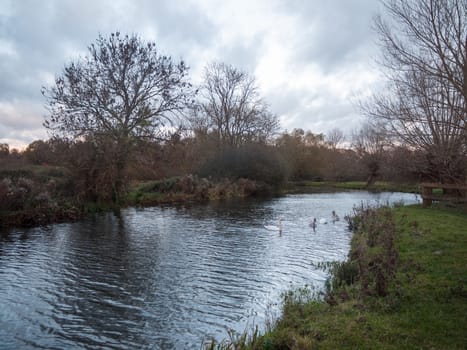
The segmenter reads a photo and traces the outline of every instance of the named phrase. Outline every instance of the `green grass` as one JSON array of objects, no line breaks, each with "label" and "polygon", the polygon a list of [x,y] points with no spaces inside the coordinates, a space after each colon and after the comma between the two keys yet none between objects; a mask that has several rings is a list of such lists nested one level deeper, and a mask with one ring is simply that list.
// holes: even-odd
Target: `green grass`
[{"label": "green grass", "polygon": [[366,182],[362,181],[334,182],[325,181],[321,182],[313,181],[301,181],[299,182],[291,182],[290,187],[296,191],[311,191],[309,192],[324,190],[343,190],[341,189],[350,190],[359,190],[382,191],[401,192],[418,193],[421,191],[416,184],[404,184],[379,181],[368,187]]},{"label": "green grass", "polygon": [[347,286],[346,293],[336,292],[337,305],[332,306],[324,301],[309,300],[305,302],[300,298],[289,297],[285,300],[283,316],[272,330],[256,340],[254,345],[249,345],[251,349],[465,349],[467,342],[467,214],[459,210],[437,207],[423,209],[419,206],[393,208],[394,220],[396,227],[396,246],[399,256],[396,273],[389,285],[389,293],[384,297],[370,296],[363,299],[358,297],[355,286]]}]

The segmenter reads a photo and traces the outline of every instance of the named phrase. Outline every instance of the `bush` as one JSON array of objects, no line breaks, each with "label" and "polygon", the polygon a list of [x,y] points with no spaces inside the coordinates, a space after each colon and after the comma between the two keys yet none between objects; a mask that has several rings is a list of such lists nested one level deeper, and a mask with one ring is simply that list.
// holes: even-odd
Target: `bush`
[{"label": "bush", "polygon": [[346,218],[349,222],[349,226],[355,233],[352,243],[350,258],[350,262],[358,266],[358,277],[360,284],[360,292],[362,296],[374,294],[380,296],[385,296],[388,292],[389,281],[394,277],[397,265],[398,255],[394,242],[396,233],[394,220],[391,212],[389,208],[383,207],[375,209],[371,208],[366,208],[362,205],[361,207],[355,209],[355,215],[351,218]]},{"label": "bush", "polygon": [[328,293],[337,290],[346,286],[350,286],[354,284],[358,279],[359,270],[356,261],[348,260],[346,261],[333,263],[331,267],[331,277],[326,282],[326,289]]},{"label": "bush", "polygon": [[51,207],[55,207],[58,201],[71,197],[68,194],[73,187],[68,179],[64,178],[51,178],[42,174],[36,175],[32,170],[11,170],[0,172],[0,211],[4,211],[9,212],[13,211],[32,210],[39,208]]},{"label": "bush", "polygon": [[251,144],[238,148],[228,148],[221,151],[212,159],[203,164],[197,173],[202,177],[227,178],[236,180],[241,178],[253,180],[259,182],[263,182],[274,187],[279,187],[287,181],[289,171],[286,163],[280,155],[273,148],[263,145],[255,144]]},{"label": "bush", "polygon": [[13,180],[11,181],[16,181],[20,178],[31,178],[34,176],[33,172],[29,169],[11,169],[7,170],[4,170],[0,171],[0,179],[5,179],[7,178]]}]

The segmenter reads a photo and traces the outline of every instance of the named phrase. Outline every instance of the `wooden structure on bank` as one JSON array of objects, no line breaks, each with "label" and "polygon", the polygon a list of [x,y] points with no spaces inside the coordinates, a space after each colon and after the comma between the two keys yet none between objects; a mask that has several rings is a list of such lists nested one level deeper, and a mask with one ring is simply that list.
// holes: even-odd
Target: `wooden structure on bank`
[{"label": "wooden structure on bank", "polygon": [[[432,201],[447,201],[455,203],[463,203],[467,202],[467,185],[457,184],[426,183],[422,183],[420,184],[422,191],[423,207],[429,207],[432,203]],[[433,193],[433,189],[441,189],[441,193]]]}]

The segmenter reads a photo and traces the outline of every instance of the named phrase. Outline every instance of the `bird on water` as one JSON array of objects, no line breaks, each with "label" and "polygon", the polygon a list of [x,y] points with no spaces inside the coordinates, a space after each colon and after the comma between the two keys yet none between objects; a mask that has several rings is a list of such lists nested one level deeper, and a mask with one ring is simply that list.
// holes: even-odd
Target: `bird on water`
[{"label": "bird on water", "polygon": [[264,225],[264,228],[271,231],[277,231],[282,232],[282,218],[280,219],[279,220],[278,226],[272,225]]}]

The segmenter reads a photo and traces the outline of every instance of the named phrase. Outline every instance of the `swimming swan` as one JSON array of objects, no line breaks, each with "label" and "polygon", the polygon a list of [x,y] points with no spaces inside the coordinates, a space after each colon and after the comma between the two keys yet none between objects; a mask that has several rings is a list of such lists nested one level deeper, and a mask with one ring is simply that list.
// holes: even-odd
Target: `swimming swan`
[{"label": "swimming swan", "polygon": [[319,221],[320,224],[327,224],[328,222],[327,223],[327,219],[323,218],[320,218]]},{"label": "swimming swan", "polygon": [[282,219],[279,219],[279,223],[278,226],[270,225],[264,225],[264,228],[271,231],[277,231],[281,232],[282,230]]}]

